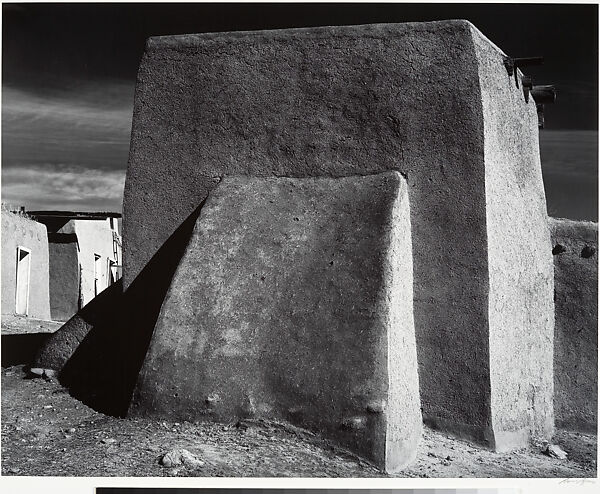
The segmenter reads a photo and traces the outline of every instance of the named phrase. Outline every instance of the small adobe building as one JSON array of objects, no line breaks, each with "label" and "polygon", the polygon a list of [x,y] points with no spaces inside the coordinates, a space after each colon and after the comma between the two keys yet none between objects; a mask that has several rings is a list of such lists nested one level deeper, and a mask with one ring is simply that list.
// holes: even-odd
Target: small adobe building
[{"label": "small adobe building", "polygon": [[48,241],[46,227],[22,214],[7,211],[3,209],[1,213],[1,256],[2,278],[1,308],[2,314],[11,315],[27,316],[39,319],[51,319],[49,299]]},{"label": "small adobe building", "polygon": [[117,213],[54,211],[28,211],[29,215],[47,228],[48,234],[49,262],[49,284],[51,316],[53,320],[66,321],[101,292],[121,278],[122,255],[121,240],[118,223],[121,215]]}]

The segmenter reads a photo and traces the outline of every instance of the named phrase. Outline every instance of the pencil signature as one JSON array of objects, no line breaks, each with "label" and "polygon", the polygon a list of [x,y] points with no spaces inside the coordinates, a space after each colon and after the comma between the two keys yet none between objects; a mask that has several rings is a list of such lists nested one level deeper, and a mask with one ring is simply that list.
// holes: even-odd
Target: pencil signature
[{"label": "pencil signature", "polygon": [[595,479],[579,478],[564,478],[558,483],[560,484],[564,484],[583,485],[592,484],[592,485],[596,483]]}]

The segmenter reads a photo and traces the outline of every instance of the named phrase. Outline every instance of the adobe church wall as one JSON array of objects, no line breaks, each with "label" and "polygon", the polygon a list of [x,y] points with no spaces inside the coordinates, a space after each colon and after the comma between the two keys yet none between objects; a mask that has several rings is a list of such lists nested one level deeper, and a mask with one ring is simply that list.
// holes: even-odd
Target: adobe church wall
[{"label": "adobe church wall", "polygon": [[[172,36],[149,39],[138,74],[129,163],[124,196],[124,290],[141,277],[152,259],[173,234],[202,203],[222,178],[232,175],[295,177],[340,177],[396,170],[407,176],[411,208],[414,274],[414,307],[423,414],[431,423],[494,447],[503,426],[493,428],[494,387],[492,383],[498,357],[491,355],[489,346],[505,319],[538,318],[548,284],[541,285],[531,310],[499,305],[498,289],[507,283],[489,270],[499,270],[507,257],[495,247],[488,253],[491,228],[506,230],[506,220],[495,219],[498,209],[491,195],[504,192],[488,181],[491,143],[486,145],[486,80],[506,84],[509,79],[500,53],[479,47],[489,42],[465,20],[436,22]],[[524,167],[532,175],[510,186],[536,188],[539,156],[530,142],[531,132],[518,133],[526,125],[537,127],[519,89],[508,85],[498,95],[498,105],[508,107],[502,117],[516,120],[501,137],[516,144],[502,143],[504,155],[514,146],[524,146]],[[521,197],[514,190],[510,198],[531,220],[532,234],[543,232],[545,219],[537,213],[545,208],[543,192]],[[527,435],[546,423],[544,410],[534,419],[526,409],[510,410],[498,406],[498,414],[507,414],[507,427],[523,424]],[[511,270],[523,270],[528,286],[538,268],[552,268],[543,258]],[[516,334],[511,350],[515,359],[529,345],[530,337]],[[553,322],[547,319],[536,324],[536,337],[543,338]],[[543,361],[549,347],[541,344],[536,359]],[[522,436],[505,439],[508,445],[521,445]],[[534,374],[525,387],[537,386],[541,378]],[[534,416],[547,395],[536,398]],[[519,367],[518,377],[528,378]],[[551,272],[541,274],[551,280]]]}]

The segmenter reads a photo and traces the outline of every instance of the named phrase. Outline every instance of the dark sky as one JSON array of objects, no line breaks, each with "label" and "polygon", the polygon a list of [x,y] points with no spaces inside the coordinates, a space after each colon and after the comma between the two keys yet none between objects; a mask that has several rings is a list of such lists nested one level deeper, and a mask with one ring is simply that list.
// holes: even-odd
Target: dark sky
[{"label": "dark sky", "polygon": [[[559,94],[557,103],[546,110],[547,142],[553,130],[597,131],[598,113],[598,11],[596,5],[430,4],[248,4],[118,4],[3,4],[2,33],[2,67],[3,73],[2,130],[3,200],[26,205],[30,208],[120,209],[122,187],[126,166],[135,78],[146,38],[153,35],[384,22],[400,22],[460,18],[468,19],[510,56],[545,56],[545,65],[524,70],[538,84],[555,84]],[[576,134],[589,136],[583,140],[593,147],[585,156],[597,156],[595,134]],[[598,216],[595,212],[570,211],[564,216]],[[563,136],[563,152],[570,141]]]}]

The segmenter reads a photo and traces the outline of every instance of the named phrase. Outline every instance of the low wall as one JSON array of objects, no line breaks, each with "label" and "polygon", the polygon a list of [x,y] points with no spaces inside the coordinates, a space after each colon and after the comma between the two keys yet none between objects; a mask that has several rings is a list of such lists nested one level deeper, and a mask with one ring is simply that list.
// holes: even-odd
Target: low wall
[{"label": "low wall", "polygon": [[598,382],[598,223],[584,222],[561,219],[550,219],[552,236],[555,274],[555,316],[556,320],[554,346],[554,376],[555,396],[554,403],[557,426],[569,429],[597,432]]},{"label": "low wall", "polygon": [[14,314],[16,309],[17,247],[24,247],[30,251],[29,288],[28,305],[28,316],[40,319],[51,319],[49,296],[49,255],[47,233],[44,225],[22,216],[2,210],[1,215],[2,250],[1,261],[2,270],[1,309],[3,314]]},{"label": "low wall", "polygon": [[195,420],[207,417],[225,422],[245,417],[279,418],[319,432],[362,455],[391,472],[413,460],[421,433],[421,421],[412,302],[412,256],[407,184],[397,171],[361,177],[305,179],[226,177],[207,199],[163,305],[129,411],[134,415],[167,416],[172,419]]}]

